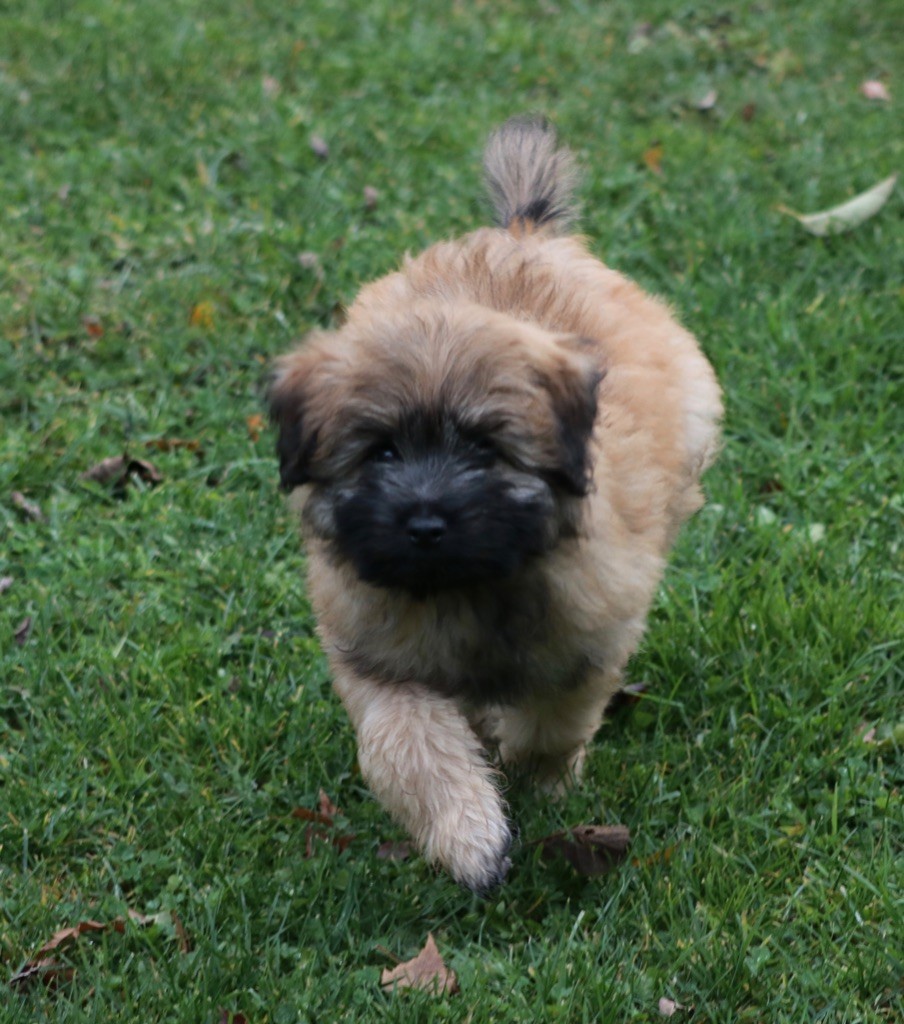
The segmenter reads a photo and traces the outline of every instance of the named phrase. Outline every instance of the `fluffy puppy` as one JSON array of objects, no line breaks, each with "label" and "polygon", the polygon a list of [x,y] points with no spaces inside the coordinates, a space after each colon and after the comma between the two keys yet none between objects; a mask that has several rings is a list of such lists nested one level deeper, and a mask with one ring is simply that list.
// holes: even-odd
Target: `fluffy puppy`
[{"label": "fluffy puppy", "polygon": [[340,330],[315,332],[278,363],[270,398],[278,439],[282,486],[296,493],[309,560],[309,588],[335,685],[355,728],[362,774],[383,806],[409,831],[425,855],[473,890],[486,892],[502,880],[509,866],[510,827],[487,750],[495,750],[504,765],[526,766],[548,790],[574,777],[642,632],[676,529],[703,502],[697,482],[717,451],[722,399],[712,370],[691,335],[676,323],[665,306],[590,255],[581,239],[564,233],[571,219],[572,161],[542,119],[516,118],[490,137],[484,169],[499,224],[435,246],[360,292]]}]

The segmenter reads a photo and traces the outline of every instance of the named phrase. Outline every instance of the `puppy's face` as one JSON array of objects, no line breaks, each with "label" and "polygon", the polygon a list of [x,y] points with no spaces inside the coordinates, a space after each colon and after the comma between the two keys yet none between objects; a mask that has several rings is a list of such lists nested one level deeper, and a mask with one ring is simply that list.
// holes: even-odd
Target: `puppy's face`
[{"label": "puppy's face", "polygon": [[556,544],[570,520],[566,512],[589,486],[587,447],[595,416],[600,369],[579,339],[558,337],[499,315],[469,307],[421,310],[316,336],[281,362],[270,402],[278,426],[282,482],[285,487],[307,486],[303,517],[308,529],[329,543],[335,556],[352,564],[361,580],[384,588],[399,588],[417,596],[505,577]]}]

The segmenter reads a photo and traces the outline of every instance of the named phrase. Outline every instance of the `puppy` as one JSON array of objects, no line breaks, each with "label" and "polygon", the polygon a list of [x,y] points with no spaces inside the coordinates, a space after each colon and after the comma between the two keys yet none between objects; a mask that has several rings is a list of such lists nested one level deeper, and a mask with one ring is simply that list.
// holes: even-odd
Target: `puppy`
[{"label": "puppy", "polygon": [[693,339],[662,304],[590,255],[581,239],[565,234],[572,217],[572,160],[544,119],[516,117],[491,136],[485,154],[485,175],[499,224],[435,246],[360,292],[337,331],[317,331],[278,363],[270,396],[283,488],[295,491],[309,559],[309,588],[335,685],[357,733],[360,768],[374,794],[431,860],[445,867],[458,882],[480,893],[494,888],[508,871],[511,830],[487,749],[505,765],[527,767],[545,789],[554,790],[578,775],[591,739],[638,643],[677,528],[702,502],[698,479],[716,455],[722,405],[715,375]]}]

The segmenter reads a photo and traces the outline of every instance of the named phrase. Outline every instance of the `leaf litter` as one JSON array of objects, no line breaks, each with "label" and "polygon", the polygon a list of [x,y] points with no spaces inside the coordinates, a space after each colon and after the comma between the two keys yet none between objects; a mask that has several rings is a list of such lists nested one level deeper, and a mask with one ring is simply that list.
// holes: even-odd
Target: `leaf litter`
[{"label": "leaf litter", "polygon": [[627,858],[630,841],[630,830],[624,825],[591,825],[578,826],[555,832],[537,841],[543,857],[547,859],[564,858],[583,877],[597,876],[611,871]]},{"label": "leaf litter", "polygon": [[883,82],[876,80],[868,80],[861,83],[859,92],[866,98],[873,101],[886,102],[890,102],[891,98],[889,91]]},{"label": "leaf litter", "polygon": [[154,486],[162,482],[163,477],[153,464],[146,460],[134,458],[125,454],[104,459],[81,474],[80,479],[111,487],[114,494],[121,497],[125,492],[127,485],[136,477],[147,485]]},{"label": "leaf litter", "polygon": [[873,216],[883,207],[893,193],[898,175],[893,174],[872,187],[845,202],[825,210],[809,214],[801,214],[783,205],[777,207],[779,211],[793,217],[810,233],[819,237],[849,231]]},{"label": "leaf litter", "polygon": [[319,792],[319,810],[313,810],[303,807],[297,807],[292,810],[291,816],[297,819],[309,822],[305,829],[305,859],[313,858],[315,841],[321,841],[333,846],[341,853],[357,838],[355,834],[336,832],[336,818],[341,816],[342,812],[331,800],[322,788]]},{"label": "leaf litter", "polygon": [[13,506],[20,510],[29,520],[36,522],[40,522],[44,521],[45,517],[39,505],[28,499],[20,491],[13,491],[10,496]]},{"label": "leaf litter", "polygon": [[120,934],[124,934],[128,921],[140,927],[159,926],[172,929],[181,953],[188,953],[192,945],[179,917],[172,910],[146,915],[129,909],[126,917],[120,916],[108,922],[90,919],[60,929],[36,951],[23,967],[9,979],[9,987],[23,991],[38,981],[52,987],[72,979],[75,970],[53,954],[72,944],[83,935],[110,931]]},{"label": "leaf litter", "polygon": [[392,968],[384,968],[381,974],[380,983],[383,990],[388,993],[397,989],[412,988],[428,992],[434,995],[454,994],[460,990],[455,972],[446,967],[432,934],[428,933],[425,946],[415,957]]}]

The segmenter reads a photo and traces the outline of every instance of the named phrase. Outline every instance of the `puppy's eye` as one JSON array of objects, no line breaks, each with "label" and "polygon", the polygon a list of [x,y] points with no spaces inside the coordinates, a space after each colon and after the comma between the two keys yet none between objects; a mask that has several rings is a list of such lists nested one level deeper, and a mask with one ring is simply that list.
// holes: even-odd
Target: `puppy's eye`
[{"label": "puppy's eye", "polygon": [[471,439],[471,444],[474,451],[480,460],[489,463],[495,461],[498,456],[498,451],[494,442],[489,437],[483,436],[479,436]]},{"label": "puppy's eye", "polygon": [[389,463],[394,462],[400,459],[398,449],[390,442],[383,441],[376,444],[369,450],[367,460],[376,463]]}]

